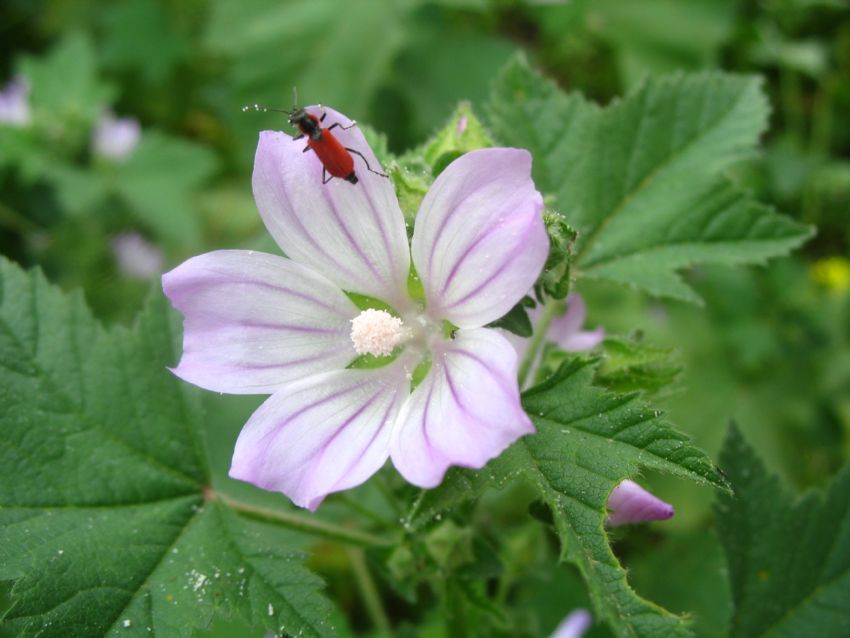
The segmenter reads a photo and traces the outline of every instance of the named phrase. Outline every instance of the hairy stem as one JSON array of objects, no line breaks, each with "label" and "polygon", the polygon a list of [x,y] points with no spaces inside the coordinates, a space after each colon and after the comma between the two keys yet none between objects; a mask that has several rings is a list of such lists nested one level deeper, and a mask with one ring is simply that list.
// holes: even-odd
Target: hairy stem
[{"label": "hairy stem", "polygon": [[525,388],[528,377],[541,351],[552,320],[558,314],[563,312],[564,306],[563,302],[550,299],[545,303],[540,317],[530,341],[529,347],[519,368],[518,378],[519,386],[521,390]]},{"label": "hairy stem", "polygon": [[340,526],[303,515],[261,507],[239,501],[219,493],[215,493],[214,497],[235,511],[248,517],[315,535],[330,540],[356,546],[389,546],[394,544],[394,540],[359,530]]},{"label": "hairy stem", "polygon": [[392,628],[376,585],[367,565],[363,549],[358,548],[347,548],[346,553],[350,560],[353,573],[368,614],[374,626],[378,630],[378,634],[387,638],[392,636]]}]

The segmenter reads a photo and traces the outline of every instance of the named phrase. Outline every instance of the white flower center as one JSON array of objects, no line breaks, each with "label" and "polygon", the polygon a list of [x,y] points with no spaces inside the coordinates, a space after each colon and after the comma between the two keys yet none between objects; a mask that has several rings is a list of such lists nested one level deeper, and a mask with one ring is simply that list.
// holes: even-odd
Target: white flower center
[{"label": "white flower center", "polygon": [[369,309],[363,311],[355,318],[351,320],[352,326],[350,336],[356,352],[360,355],[370,354],[376,356],[388,356],[407,334],[402,320],[383,310]]}]

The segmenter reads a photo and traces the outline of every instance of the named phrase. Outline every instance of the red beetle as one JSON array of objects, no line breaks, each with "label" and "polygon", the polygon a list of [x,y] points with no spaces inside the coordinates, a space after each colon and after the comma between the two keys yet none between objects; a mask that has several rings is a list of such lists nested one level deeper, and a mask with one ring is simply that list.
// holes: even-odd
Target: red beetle
[{"label": "red beetle", "polygon": [[352,153],[358,155],[364,162],[369,171],[386,178],[386,174],[372,169],[364,155],[359,151],[349,147],[345,147],[331,131],[338,127],[344,131],[356,126],[356,121],[352,121],[350,125],[344,126],[337,122],[327,127],[321,126],[328,114],[323,111],[320,119],[303,108],[294,106],[292,111],[270,108],[254,105],[254,110],[273,111],[287,113],[291,125],[299,128],[300,134],[293,138],[295,141],[307,137],[307,145],[302,152],[307,152],[312,149],[316,154],[323,166],[323,184],[327,183],[334,177],[343,179],[353,184],[358,183],[358,178],[355,173]]}]

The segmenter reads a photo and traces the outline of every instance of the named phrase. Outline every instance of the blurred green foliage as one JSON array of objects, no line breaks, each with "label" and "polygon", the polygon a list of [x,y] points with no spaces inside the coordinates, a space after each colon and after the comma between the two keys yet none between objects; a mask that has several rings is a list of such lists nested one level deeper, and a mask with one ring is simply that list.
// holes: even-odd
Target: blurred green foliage
[{"label": "blurred green foliage", "polygon": [[[637,365],[646,377],[645,392],[677,380],[652,399],[669,410],[671,419],[714,455],[719,451],[728,420],[733,416],[769,467],[796,488],[824,484],[850,457],[850,122],[850,9],[846,0],[573,0],[566,2],[491,0],[288,0],[119,0],[7,0],[0,5],[0,86],[18,75],[30,82],[31,123],[22,129],[0,125],[0,252],[25,266],[41,266],[51,280],[66,288],[81,287],[97,315],[108,322],[125,322],[137,313],[157,274],[139,278],[122,271],[113,246],[116,235],[137,232],[163,253],[166,268],[199,251],[223,246],[275,250],[256,213],[250,189],[251,163],[259,129],[288,127],[282,114],[243,112],[242,105],[258,103],[288,109],[295,86],[302,103],[324,102],[370,125],[396,154],[418,145],[461,108],[483,115],[494,77],[517,50],[560,84],[606,104],[650,76],[686,70],[718,69],[763,75],[773,113],[760,153],[727,170],[732,182],[819,232],[796,257],[758,269],[700,268],[687,271],[687,282],[706,303],[703,308],[652,299],[605,284],[583,283],[592,325],[604,325],[611,335],[641,335],[640,341],[611,340],[598,382],[624,391],[621,369]],[[661,526],[618,533],[615,546],[639,592],[677,612],[692,611],[699,635],[722,636],[729,608],[723,556],[712,530],[711,491],[651,474],[644,478],[661,497],[677,505],[677,517]],[[494,551],[502,575],[497,596],[521,615],[545,619],[545,626],[528,626],[529,635],[546,635],[572,607],[588,604],[587,595],[571,567],[550,568],[558,552],[554,536],[528,520],[523,494],[509,490],[490,494],[475,516],[508,531]],[[368,556],[398,635],[440,635],[440,613],[430,595],[414,584],[406,601],[386,584],[410,567],[407,556]],[[355,631],[367,636],[373,621],[364,610],[348,555],[320,546],[309,565],[327,578],[330,591]],[[141,143],[126,160],[110,160],[94,154],[90,140],[101,114],[108,109],[142,122]],[[467,546],[468,530],[446,527],[429,548],[444,561],[469,561],[470,569],[490,569],[487,548]],[[224,458],[253,403],[218,398],[210,416],[221,423]],[[400,159],[396,178],[412,212],[421,194],[415,172]],[[350,497],[376,503],[390,522],[399,518],[373,486],[364,486]],[[517,145],[538,127],[533,115],[513,122]],[[249,635],[245,629],[220,621],[208,635]],[[394,493],[408,494],[392,475],[378,481]],[[485,606],[475,612],[500,625]]]}]

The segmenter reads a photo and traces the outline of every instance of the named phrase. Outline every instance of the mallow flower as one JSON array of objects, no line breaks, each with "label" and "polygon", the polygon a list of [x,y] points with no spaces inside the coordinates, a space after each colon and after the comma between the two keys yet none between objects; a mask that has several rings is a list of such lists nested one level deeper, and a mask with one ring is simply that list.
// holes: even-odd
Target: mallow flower
[{"label": "mallow flower", "polygon": [[605,524],[612,527],[628,524],[670,519],[675,514],[673,506],[663,501],[633,481],[626,479],[617,485],[609,496],[607,505],[610,512]]},{"label": "mallow flower", "polygon": [[[286,257],[250,251],[224,250],[193,257],[162,277],[165,293],[185,317],[182,359],[173,372],[183,379],[210,390],[238,394],[271,394],[246,423],[236,444],[229,475],[268,490],[281,491],[298,505],[314,510],[327,494],[357,486],[390,460],[407,481],[424,488],[437,486],[449,466],[480,467],[534,427],[520,405],[515,350],[502,334],[484,326],[506,314],[536,280],[546,260],[549,244],[542,220],[542,199],[530,178],[531,158],[526,150],[507,148],[482,149],[460,156],[439,175],[421,203],[409,244],[404,218],[390,180],[370,172],[355,157],[358,185],[335,179],[322,185],[322,166],[312,152],[283,132],[261,132],[253,172],[254,196],[263,221]],[[334,130],[343,145],[361,151],[372,166],[380,166],[360,130]],[[328,108],[326,122],[348,124],[350,120]],[[411,293],[411,262],[423,294]]]}]

